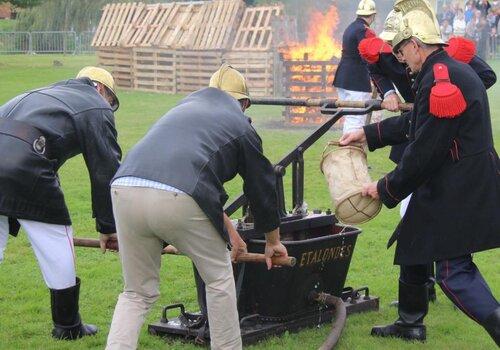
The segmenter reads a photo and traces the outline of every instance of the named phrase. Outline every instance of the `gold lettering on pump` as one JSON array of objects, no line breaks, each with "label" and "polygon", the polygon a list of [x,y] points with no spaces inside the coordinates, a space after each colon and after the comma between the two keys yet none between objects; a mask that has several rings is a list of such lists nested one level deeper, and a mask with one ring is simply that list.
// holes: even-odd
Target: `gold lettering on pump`
[{"label": "gold lettering on pump", "polygon": [[340,260],[346,259],[350,257],[352,253],[352,245],[344,245],[335,247],[319,249],[302,253],[300,258],[300,262],[299,266],[302,267],[320,263],[326,263],[326,262],[339,259]]}]

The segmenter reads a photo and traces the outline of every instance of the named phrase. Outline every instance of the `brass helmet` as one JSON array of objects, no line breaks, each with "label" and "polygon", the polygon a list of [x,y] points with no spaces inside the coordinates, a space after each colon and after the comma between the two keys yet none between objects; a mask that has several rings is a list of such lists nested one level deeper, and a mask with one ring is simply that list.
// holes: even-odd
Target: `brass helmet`
[{"label": "brass helmet", "polygon": [[119,106],[119,101],[116,94],[115,87],[115,83],[114,79],[110,73],[105,69],[93,66],[88,66],[81,69],[77,75],[76,78],[86,77],[90,79],[95,82],[98,82],[106,86],[111,93],[113,97],[113,101],[111,105],[113,112],[117,110]]},{"label": "brass helmet", "polygon": [[221,67],[213,74],[210,80],[209,87],[217,88],[226,92],[233,97],[238,100],[245,99],[250,99],[249,93],[246,81],[242,74],[227,63],[223,63]]},{"label": "brass helmet", "polygon": [[395,36],[397,34],[402,23],[402,13],[397,11],[391,10],[386,19],[384,23],[383,31],[382,31],[379,36],[383,41],[391,42]]},{"label": "brass helmet", "polygon": [[396,51],[399,44],[406,40],[414,36],[426,44],[445,44],[442,38],[438,22],[434,11],[427,0],[397,0],[394,6],[394,10],[402,13],[402,22],[397,34],[393,38],[392,43],[393,51]]},{"label": "brass helmet", "polygon": [[371,0],[361,0],[358,5],[358,8],[356,12],[356,15],[367,16],[377,13],[375,1]]}]

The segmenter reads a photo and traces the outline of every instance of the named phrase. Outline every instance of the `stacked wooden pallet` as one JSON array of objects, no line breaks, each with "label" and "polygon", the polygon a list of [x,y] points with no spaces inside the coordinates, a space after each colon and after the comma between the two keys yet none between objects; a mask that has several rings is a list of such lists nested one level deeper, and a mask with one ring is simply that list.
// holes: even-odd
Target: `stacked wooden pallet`
[{"label": "stacked wooden pallet", "polygon": [[187,49],[200,50],[228,48],[231,44],[232,35],[236,30],[239,23],[238,19],[243,12],[244,4],[242,0],[215,0],[204,2],[200,1],[184,2],[173,2],[161,4],[128,3],[120,4],[109,4],[104,7],[101,19],[92,43],[96,47],[122,46],[127,47],[161,47],[173,49]]},{"label": "stacked wooden pallet", "polygon": [[275,53],[271,51],[265,52],[241,51],[228,51],[223,56],[224,61],[230,64],[237,69],[246,77],[251,94],[255,96],[269,96],[273,95],[274,89],[274,83]]},{"label": "stacked wooden pallet", "polygon": [[123,46],[132,47],[159,47],[174,48],[190,46],[190,24],[197,16],[204,3],[169,3],[167,4],[156,4],[146,6],[144,10],[132,24],[129,29],[124,35],[121,42]]},{"label": "stacked wooden pallet", "polygon": [[159,4],[131,3],[106,5],[97,31],[92,43],[97,49],[100,64],[109,68],[117,78],[118,86],[143,90],[171,93],[188,93],[208,85],[210,76],[218,69],[222,62],[228,62],[241,71],[247,78],[251,93],[255,95],[272,95],[274,85],[274,60],[273,41],[271,21],[282,14],[283,7],[279,5],[245,8],[243,0],[216,0],[208,1],[174,2]]},{"label": "stacked wooden pallet", "polygon": [[109,69],[114,77],[117,86],[125,88],[134,88],[134,80],[133,76],[134,66],[132,50],[128,48],[116,47],[105,47],[107,48],[102,48],[97,51],[97,56],[99,64]]},{"label": "stacked wooden pallet", "polygon": [[247,8],[244,13],[243,18],[236,34],[232,49],[242,51],[248,50],[257,51],[267,51],[271,48],[273,36],[272,35],[272,19],[281,16],[283,12],[283,5],[276,5],[274,6],[267,6]]},{"label": "stacked wooden pallet", "polygon": [[124,35],[129,31],[131,26],[138,20],[138,18],[143,12],[146,5],[142,3],[113,3],[105,5],[100,21],[93,39],[91,45],[97,48],[106,48],[119,46]]},{"label": "stacked wooden pallet", "polygon": [[191,48],[194,50],[216,50],[229,48],[240,17],[244,10],[244,4],[241,0],[235,1],[219,1],[207,2],[200,11],[192,32],[192,43]]},{"label": "stacked wooden pallet", "polygon": [[168,93],[173,94],[177,93],[176,70],[176,50],[160,50],[153,48],[147,48],[137,47],[132,49],[133,53],[133,67],[130,72],[133,72],[133,88],[138,90],[147,91]]}]

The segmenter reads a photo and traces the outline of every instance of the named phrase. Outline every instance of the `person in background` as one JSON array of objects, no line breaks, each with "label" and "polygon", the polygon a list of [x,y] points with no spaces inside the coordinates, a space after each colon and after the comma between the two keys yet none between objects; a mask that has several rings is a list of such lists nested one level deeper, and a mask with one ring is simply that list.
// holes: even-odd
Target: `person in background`
[{"label": "person in background", "polygon": [[455,17],[453,24],[453,35],[456,36],[463,36],[465,35],[466,23],[463,9],[459,8],[456,16]]},{"label": "person in background", "polygon": [[477,0],[475,6],[480,12],[482,17],[486,17],[488,13],[491,8],[491,5],[488,0]]},{"label": "person in background", "polygon": [[479,10],[475,10],[472,18],[468,23],[466,27],[466,34],[465,36],[470,39],[475,41],[477,43],[479,37],[479,33],[478,31],[480,23],[481,15],[480,11]]},{"label": "person in background", "polygon": [[447,41],[453,33],[453,28],[450,24],[447,19],[445,19],[440,27],[443,40]]},{"label": "person in background", "polygon": [[478,56],[482,58],[485,62],[488,58],[488,45],[491,31],[487,21],[486,18],[481,18],[479,22],[477,33],[478,40],[477,41],[477,48]]},{"label": "person in background", "polygon": [[[350,24],[344,32],[342,42],[342,55],[335,74],[333,85],[337,89],[338,99],[348,101],[357,100],[370,100],[372,88],[366,62],[361,59],[358,49],[359,43],[365,38],[374,37],[375,33],[370,28],[375,19],[376,13],[376,6],[374,0],[361,0],[358,5],[355,21]],[[360,128],[365,124],[366,115],[346,115],[344,118],[343,133]]]},{"label": "person in background", "polygon": [[475,8],[472,1],[470,0],[469,2],[468,0],[465,6],[464,18],[467,25],[470,21],[471,21],[474,15],[474,10]]}]

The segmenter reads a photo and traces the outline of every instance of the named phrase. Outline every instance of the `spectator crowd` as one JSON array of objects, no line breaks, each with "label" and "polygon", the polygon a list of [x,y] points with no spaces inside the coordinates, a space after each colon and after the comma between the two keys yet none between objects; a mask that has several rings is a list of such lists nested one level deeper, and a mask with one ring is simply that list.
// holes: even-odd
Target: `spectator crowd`
[{"label": "spectator crowd", "polygon": [[469,0],[467,1],[448,1],[443,4],[442,9],[437,15],[440,25],[442,35],[444,40],[448,40],[452,36],[463,36],[476,41],[478,55],[485,60],[495,55],[497,50],[498,30],[498,26],[500,15],[500,0],[491,1],[485,0]]}]

